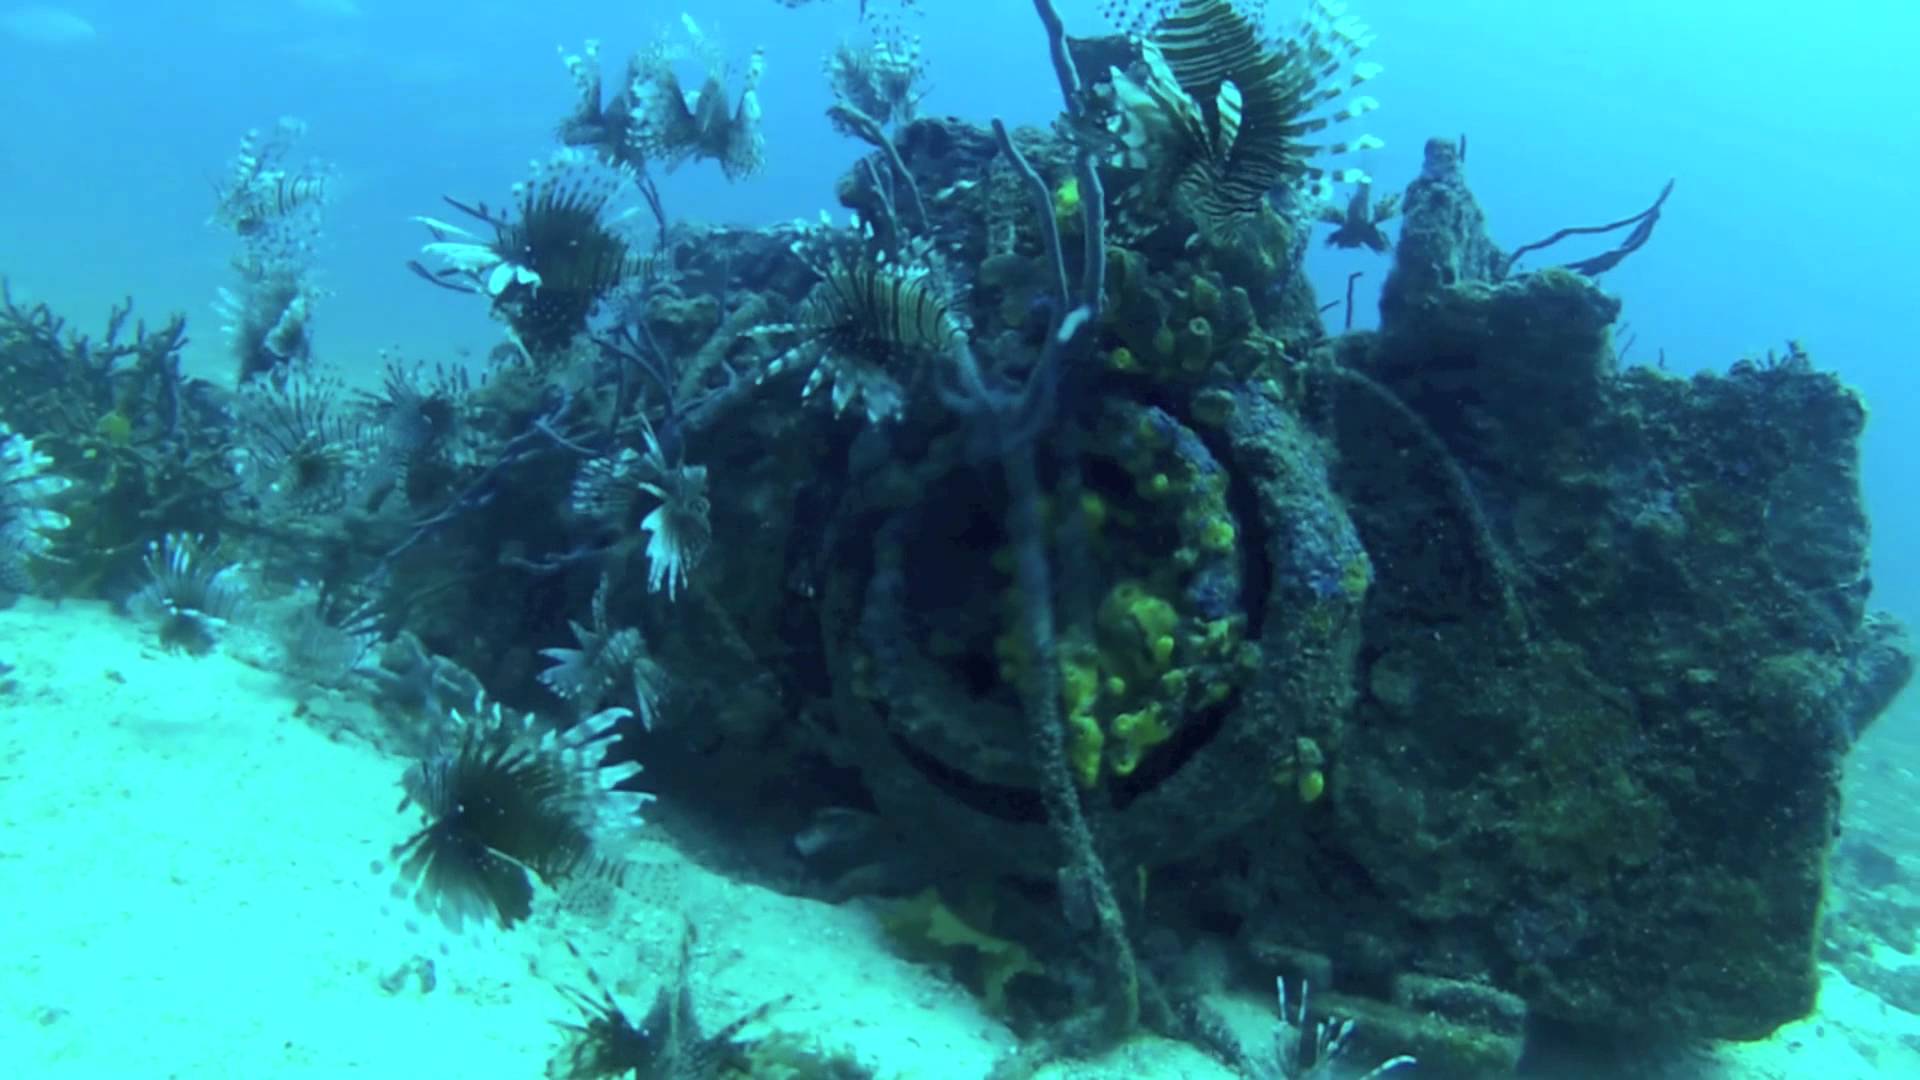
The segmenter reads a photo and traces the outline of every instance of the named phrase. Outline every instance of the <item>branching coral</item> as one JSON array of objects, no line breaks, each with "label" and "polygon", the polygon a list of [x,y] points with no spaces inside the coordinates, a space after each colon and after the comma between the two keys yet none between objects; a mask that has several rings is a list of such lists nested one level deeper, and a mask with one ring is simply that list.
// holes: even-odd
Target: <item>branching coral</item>
[{"label": "branching coral", "polygon": [[1649,240],[1660,218],[1664,204],[1673,191],[1674,181],[1670,179],[1652,204],[1644,211],[1604,225],[1562,228],[1545,239],[1517,247],[1506,259],[1502,271],[1503,276],[1511,273],[1522,255],[1549,247],[1570,236],[1602,234],[1629,228],[1627,236],[1612,250],[1567,264],[1566,269],[1595,278],[1617,265]]},{"label": "branching coral", "polygon": [[115,305],[101,335],[75,333],[44,304],[19,305],[0,280],[0,415],[31,434],[37,451],[53,459],[57,472],[89,492],[89,499],[64,506],[74,521],[58,538],[59,560],[44,567],[66,592],[88,593],[125,578],[151,542],[168,532],[213,528],[234,485],[228,403],[205,384],[181,374],[181,351],[186,342],[184,320],[176,316],[157,328],[134,316],[130,304]]},{"label": "branching coral", "polygon": [[648,416],[667,444],[676,445],[690,433],[710,425],[750,393],[763,369],[753,331],[769,322],[770,303],[766,294],[747,294],[722,315],[723,295],[683,296],[669,283],[663,288],[651,290],[605,333],[594,338],[605,359],[616,366],[616,417],[629,426],[636,415]]},{"label": "branching coral", "polygon": [[[1297,31],[1276,48],[1265,44],[1257,22],[1224,0],[1180,0],[1142,40],[1142,60],[1133,72],[1113,71],[1108,103],[1110,135],[1118,142],[1111,162],[1144,174],[1139,196],[1149,202],[1168,196],[1209,233],[1218,237],[1263,208],[1269,191],[1326,177],[1315,156],[1379,147],[1373,136],[1319,146],[1302,141],[1309,135],[1377,108],[1376,100],[1361,95],[1329,114],[1321,110],[1379,72],[1379,65],[1355,61],[1358,53],[1372,42],[1371,32],[1336,0],[1314,0]],[[1364,175],[1349,169],[1339,177],[1358,181]]]},{"label": "branching coral", "polygon": [[429,217],[415,217],[435,238],[421,252],[441,262],[437,271],[412,263],[415,272],[444,287],[486,295],[522,345],[537,361],[553,358],[587,328],[589,318],[618,286],[646,272],[647,265],[617,226],[626,215],[610,211],[613,201],[634,181],[631,172],[601,163],[579,150],[567,148],[536,169],[533,179],[516,186],[517,215],[507,218],[481,205],[471,206],[449,199],[449,204],[492,227],[495,237],[487,241],[462,227]]},{"label": "branching coral", "polygon": [[[104,333],[97,336],[74,332],[46,304],[17,304],[6,282],[0,278],[0,411],[39,440],[56,440],[61,446],[55,457],[63,457],[67,445],[95,433],[106,443],[155,448],[181,439],[204,418],[194,391],[204,389],[181,376],[179,354],[186,342],[185,320],[177,315],[155,330],[134,315],[130,301],[113,306]],[[216,441],[216,430],[193,430],[195,441]],[[74,447],[76,457],[96,447]]]},{"label": "branching coral", "polygon": [[[1082,331],[1097,321],[1106,300],[1106,198],[1094,151],[1084,144],[1075,150],[1074,169],[1084,253],[1077,292],[1071,292],[1051,196],[1046,185],[996,119],[996,139],[1032,194],[1059,293],[1059,308],[1050,323],[1047,345],[1017,390],[1009,394],[991,384],[965,342],[953,355],[954,386],[942,397],[974,427],[976,444],[1001,455],[1008,495],[1007,523],[1016,583],[1025,600],[1019,615],[1021,648],[1033,662],[1033,677],[1023,681],[1022,695],[1048,828],[1060,846],[1059,882],[1064,909],[1097,942],[1102,1008],[1084,1019],[1117,1039],[1132,1034],[1145,1008],[1158,1020],[1166,1019],[1165,1004],[1142,974],[1109,871],[1094,840],[1069,762],[1053,601],[1055,595],[1043,515],[1038,463],[1032,439],[1052,421],[1061,365],[1081,352]],[[1071,129],[1084,131],[1091,126],[1090,108],[1061,17],[1051,0],[1035,0]]]},{"label": "branching coral", "polygon": [[507,928],[531,914],[534,877],[550,884],[582,874],[619,875],[618,850],[608,846],[638,825],[637,813],[649,796],[617,790],[617,785],[640,772],[633,762],[601,769],[597,761],[600,744],[629,713],[622,709],[605,710],[561,731],[537,732],[533,715],[512,718],[496,705],[476,705],[471,715],[454,712],[450,747],[429,755],[406,772],[403,807],[419,806],[426,824],[394,849],[403,882],[415,887],[414,901],[456,930],[467,920],[495,920]]},{"label": "branching coral", "polygon": [[48,499],[71,486],[67,479],[47,470],[53,460],[35,450],[32,441],[14,433],[4,422],[0,422],[0,592],[27,592],[33,585],[28,571],[30,560],[46,556],[52,545],[48,534],[69,527],[69,518],[45,505]]}]

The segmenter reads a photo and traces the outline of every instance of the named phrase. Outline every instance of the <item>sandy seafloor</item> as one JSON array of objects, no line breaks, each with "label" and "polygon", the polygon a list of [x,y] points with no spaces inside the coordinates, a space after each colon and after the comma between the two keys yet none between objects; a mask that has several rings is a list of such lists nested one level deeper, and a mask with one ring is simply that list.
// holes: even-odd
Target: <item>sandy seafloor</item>
[{"label": "sandy seafloor", "polygon": [[[469,1077],[484,1080],[540,1077],[571,1008],[555,987],[587,985],[568,940],[602,973],[631,1014],[643,1013],[675,955],[684,913],[698,925],[692,982],[702,1023],[710,1029],[783,994],[793,999],[752,1030],[805,1033],[827,1048],[847,1048],[885,1077],[973,1080],[1014,1045],[1010,1032],[942,971],[896,959],[866,906],[822,904],[727,880],[692,864],[656,835],[642,851],[643,866],[596,916],[569,909],[549,896],[515,932],[453,936],[393,895],[389,851],[415,823],[396,811],[403,763],[350,734],[342,716],[365,706],[348,694],[295,690],[280,677],[219,652],[199,659],[162,652],[142,627],[100,604],[24,600],[0,614],[0,660],[15,665],[0,696],[0,892],[7,904],[0,984],[0,1077]],[[1920,1020],[1829,974],[1818,1014],[1761,1043],[1704,1047],[1668,1075],[1707,1078],[1920,1076]],[[1047,1077],[1208,1078],[1231,1075],[1191,1049],[1147,1038],[1096,1061],[1049,1068]]]}]

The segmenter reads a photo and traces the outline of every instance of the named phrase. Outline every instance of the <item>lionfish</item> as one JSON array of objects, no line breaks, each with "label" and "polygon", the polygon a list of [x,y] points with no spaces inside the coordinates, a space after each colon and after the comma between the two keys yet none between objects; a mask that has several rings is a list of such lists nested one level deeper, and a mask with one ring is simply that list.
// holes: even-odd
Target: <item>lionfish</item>
[{"label": "lionfish", "polygon": [[421,251],[441,264],[437,270],[412,262],[409,269],[439,286],[489,296],[496,313],[508,323],[520,344],[541,361],[559,354],[586,328],[590,317],[613,291],[625,282],[648,272],[649,260],[635,250],[622,227],[627,213],[611,208],[615,200],[637,177],[631,170],[603,163],[598,157],[568,147],[537,166],[531,179],[516,186],[517,212],[511,216],[448,199],[449,204],[493,229],[491,240],[458,225],[427,216],[414,216],[434,237]]},{"label": "lionfish", "polygon": [[1369,27],[1348,14],[1341,0],[1313,0],[1295,32],[1275,46],[1266,43],[1258,19],[1224,0],[1181,0],[1147,7],[1165,12],[1140,39],[1141,63],[1133,72],[1113,72],[1109,131],[1118,144],[1111,163],[1141,171],[1156,180],[1144,196],[1170,195],[1210,232],[1217,235],[1260,211],[1271,190],[1332,178],[1355,183],[1367,179],[1357,168],[1330,174],[1315,158],[1382,146],[1371,134],[1324,146],[1306,142],[1305,137],[1378,108],[1377,100],[1363,95],[1328,113],[1323,108],[1379,73],[1380,65],[1355,60],[1374,38]]},{"label": "lionfish", "polygon": [[282,119],[269,136],[256,129],[247,131],[231,164],[232,174],[227,183],[215,185],[215,219],[245,238],[255,236],[294,214],[321,206],[330,189],[329,177],[313,165],[290,171],[284,162],[307,129],[304,123],[291,117]]},{"label": "lionfish", "polygon": [[896,419],[904,412],[909,396],[927,370],[927,362],[948,352],[965,339],[966,328],[929,265],[902,262],[845,250],[814,267],[821,279],[802,302],[793,322],[763,328],[762,332],[794,335],[798,338],[766,367],[763,379],[795,367],[813,366],[802,396],[827,388],[836,415],[859,403],[871,423]]},{"label": "lionfish", "polygon": [[729,181],[746,178],[759,171],[764,162],[764,138],[760,127],[761,109],[756,89],[764,68],[764,51],[756,49],[749,58],[737,104],[730,110],[723,76],[725,64],[708,44],[705,35],[691,17],[683,14],[681,21],[695,48],[708,56],[709,73],[697,92],[684,89],[676,72],[674,50],[662,45],[636,56],[631,67],[629,140],[644,159],[661,162],[668,172],[697,157],[716,160]]}]

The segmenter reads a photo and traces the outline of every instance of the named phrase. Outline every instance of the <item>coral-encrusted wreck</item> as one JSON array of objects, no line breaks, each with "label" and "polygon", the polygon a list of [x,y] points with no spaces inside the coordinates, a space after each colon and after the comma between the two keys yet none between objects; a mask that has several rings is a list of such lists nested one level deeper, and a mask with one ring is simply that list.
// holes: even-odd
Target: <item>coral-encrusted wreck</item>
[{"label": "coral-encrusted wreck", "polygon": [[[1122,38],[1071,43],[1086,82],[1060,134],[998,133],[953,119],[904,123],[840,185],[861,229],[670,230],[671,279],[631,307],[601,355],[647,365],[665,398],[615,391],[573,400],[573,431],[609,430],[637,400],[670,453],[707,470],[712,548],[668,614],[629,571],[606,595],[612,625],[641,625],[672,690],[644,747],[665,822],[696,812],[758,830],[827,814],[802,845],[832,895],[999,887],[987,931],[1031,950],[1005,1000],[1037,1021],[1066,1019],[1061,993],[1022,996],[1021,981],[1048,980],[1166,1026],[1189,1013],[1164,1004],[1193,989],[1171,957],[1205,939],[1233,938],[1248,976],[1304,975],[1386,1052],[1415,1051],[1432,1075],[1497,1073],[1562,1036],[1655,1029],[1670,1036],[1756,1037],[1812,1007],[1814,944],[1841,764],[1853,739],[1908,679],[1913,659],[1898,625],[1867,610],[1866,529],[1856,475],[1861,402],[1798,351],[1691,379],[1617,364],[1611,337],[1619,302],[1569,269],[1513,274],[1466,188],[1456,146],[1437,140],[1408,192],[1380,331],[1328,337],[1300,267],[1319,205],[1304,192],[1317,167],[1274,150],[1277,209],[1216,156],[1284,125],[1213,129],[1202,32],[1238,33],[1218,5],[1194,0],[1153,64]],[[567,489],[556,466],[541,466],[446,537],[491,587],[467,607],[446,591],[408,620],[434,648],[533,696],[537,653],[567,636],[621,548],[594,549],[539,492]],[[1025,480],[1008,456],[1032,455],[1038,536],[1021,520]],[[1099,979],[1068,976],[1087,939],[1106,942]],[[1278,81],[1248,101],[1285,119],[1297,103]],[[389,592],[419,594],[431,583],[400,559]],[[796,408],[804,389],[831,386],[836,410]],[[977,416],[994,392],[1008,402],[997,428]],[[1053,574],[1027,578],[1036,539]],[[1361,40],[1351,24],[1330,25],[1340,50]]]},{"label": "coral-encrusted wreck", "polygon": [[[1234,935],[1252,969],[1308,975],[1384,1049],[1415,1049],[1432,1075],[1485,1075],[1558,1038],[1654,1029],[1666,1036],[1756,1037],[1811,1010],[1817,983],[1814,946],[1844,755],[1912,673],[1902,628],[1867,609],[1866,526],[1858,488],[1859,397],[1797,351],[1690,379],[1616,364],[1610,332],[1620,305],[1585,277],[1556,268],[1508,278],[1446,142],[1411,190],[1381,331],[1324,337],[1280,218],[1260,246],[1194,247],[1176,230],[1143,229],[1113,242],[1094,370],[1069,392],[1071,448],[1049,438],[1041,459],[1059,572],[1060,690],[1067,751],[1091,831],[1142,941]],[[762,794],[816,753],[853,772],[827,787],[872,807],[897,842],[847,882],[1054,881],[1059,862],[1017,686],[1026,678],[1002,481],[938,422],[843,436],[810,419],[742,416],[696,441],[718,482],[714,535],[758,538],[721,546],[698,605],[659,636],[683,706],[716,718],[705,768],[763,776]],[[995,234],[996,153],[986,131],[930,119],[906,127],[898,151],[918,176],[952,264],[971,265],[972,335],[1019,339],[1044,288],[1022,224]],[[761,267],[756,287],[781,291],[782,260],[761,238],[734,233],[686,244],[685,268]],[[1071,940],[1047,901],[1004,892],[994,929],[1045,951]],[[1037,138],[1023,145],[1062,203],[1073,195],[1062,147]],[[844,186],[849,204],[872,208],[868,173]]]}]

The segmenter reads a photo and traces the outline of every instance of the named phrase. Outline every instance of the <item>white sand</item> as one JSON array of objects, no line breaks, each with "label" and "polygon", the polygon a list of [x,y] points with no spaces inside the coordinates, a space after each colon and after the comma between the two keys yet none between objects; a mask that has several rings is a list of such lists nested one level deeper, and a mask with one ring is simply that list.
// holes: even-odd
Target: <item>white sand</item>
[{"label": "white sand", "polygon": [[[0,892],[10,905],[0,980],[0,1077],[414,1077],[538,1078],[571,1010],[554,985],[586,986],[584,972],[562,943],[571,939],[636,1016],[673,966],[683,915],[698,924],[693,986],[702,1022],[710,1030],[775,997],[794,996],[759,1028],[807,1033],[828,1048],[848,1048],[885,1077],[975,1080],[1014,1045],[1011,1035],[941,972],[896,959],[865,909],[795,899],[713,876],[657,841],[642,851],[643,864],[605,912],[570,911],[549,895],[518,930],[453,939],[392,896],[388,853],[415,820],[395,812],[403,763],[311,721],[279,678],[218,654],[198,659],[162,653],[139,626],[96,604],[49,605],[29,599],[0,614],[0,659],[15,665],[12,692],[0,694]],[[1753,1046],[1718,1048],[1689,1075],[1720,1078],[1920,1076],[1920,1060],[1894,1039],[1920,1024],[1837,980],[1823,998],[1823,1014]],[[1226,1072],[1190,1048],[1146,1038],[1100,1061],[1049,1068],[1052,1080],[1227,1077]],[[324,715],[361,707],[336,696],[312,703]]]},{"label": "white sand", "polygon": [[[657,843],[604,927],[545,902],[530,926],[458,941],[390,895],[392,873],[373,871],[414,822],[395,811],[403,763],[357,743],[331,740],[303,718],[278,678],[217,654],[194,660],[150,647],[136,625],[97,605],[26,602],[0,614],[0,658],[15,665],[15,690],[0,698],[0,886],[11,905],[0,990],[0,1077],[539,1077],[559,1035],[552,1022],[575,1016],[554,985],[586,986],[585,974],[561,942],[571,938],[633,1014],[643,1014],[676,956],[682,910],[698,924],[694,988],[703,1023],[714,1028],[772,998],[795,995],[761,1027],[816,1032],[899,1075],[981,1077],[1013,1040],[949,979],[894,958],[866,912],[786,897],[705,874]],[[430,959],[436,985],[423,993],[418,968]]]}]

